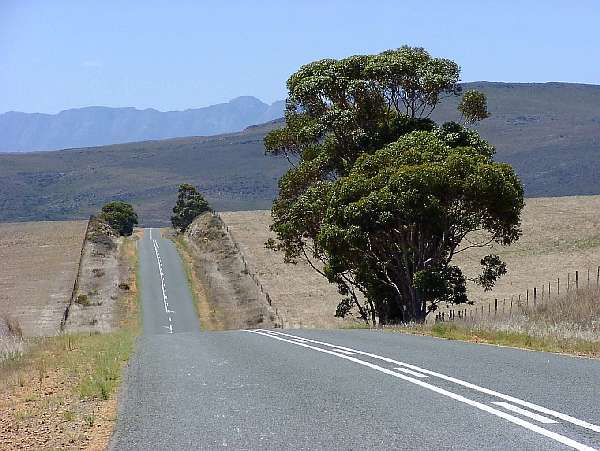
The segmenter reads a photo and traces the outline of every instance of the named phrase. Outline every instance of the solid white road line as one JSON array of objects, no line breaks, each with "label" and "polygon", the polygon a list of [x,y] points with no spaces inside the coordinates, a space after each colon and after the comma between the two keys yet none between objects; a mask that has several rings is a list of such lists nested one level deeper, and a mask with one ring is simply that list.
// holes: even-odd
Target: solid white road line
[{"label": "solid white road line", "polygon": [[418,367],[418,366],[402,363],[405,366],[416,370],[457,384],[477,391],[497,397],[542,413],[558,418],[576,425],[596,432],[600,432],[600,426],[576,418],[535,404],[524,400],[507,395],[458,379],[435,372]]},{"label": "solid white road line", "polygon": [[428,378],[428,376],[402,367],[398,367],[394,370],[400,371],[404,373],[409,374],[416,377],[421,378]]},{"label": "solid white road line", "polygon": [[[452,377],[436,372],[422,368],[417,366],[374,354],[346,347],[309,339],[305,339],[309,342],[335,348],[338,348],[354,352],[357,354],[363,355],[390,363],[403,366],[428,375],[437,377],[480,392],[505,400],[554,417],[576,425],[596,432],[600,432],[600,426],[576,418],[569,415],[546,408],[524,400],[489,389]],[[295,338],[296,336],[280,332],[272,331],[273,333]]]},{"label": "solid white road line", "polygon": [[551,419],[535,413],[526,410],[503,401],[493,402],[493,404],[498,405],[504,408],[520,415],[525,416],[542,423],[546,424],[550,424],[559,423],[556,421]]},{"label": "solid white road line", "polygon": [[[260,335],[317,351],[323,353],[335,356],[370,368],[380,372],[406,381],[430,390],[504,419],[510,422],[575,449],[585,451],[595,451],[593,448],[562,435],[546,429],[500,410],[494,408],[487,405],[428,383],[363,360],[336,352],[332,350],[322,348],[299,342],[295,339],[299,337],[280,332],[270,331],[266,331],[259,329],[250,332]],[[329,343],[306,339],[306,341],[321,344],[333,348],[337,348],[355,352],[385,361],[391,361],[397,364],[404,365],[402,362],[398,362],[388,358],[341,346],[329,344]],[[293,337],[294,339],[282,338],[285,336]]]}]

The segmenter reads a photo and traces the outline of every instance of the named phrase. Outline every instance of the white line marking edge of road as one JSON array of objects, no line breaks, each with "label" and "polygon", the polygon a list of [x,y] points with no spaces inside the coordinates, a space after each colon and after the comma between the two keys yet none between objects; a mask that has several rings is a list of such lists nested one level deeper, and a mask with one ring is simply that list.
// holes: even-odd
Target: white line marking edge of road
[{"label": "white line marking edge of road", "polygon": [[[581,451],[595,451],[594,448],[578,442],[570,438],[544,428],[477,401],[472,400],[463,396],[428,383],[363,360],[350,356],[310,345],[305,342],[299,342],[296,338],[304,338],[288,334],[268,330],[258,329],[256,330],[246,330],[246,332],[253,333],[292,344],[335,356],[358,364],[417,385],[489,413],[563,444]],[[433,373],[427,370],[423,371],[423,369],[374,354],[328,343],[307,339],[303,339],[306,341],[324,345],[329,347],[342,349],[404,366],[412,367],[416,370],[422,372]],[[291,340],[280,336],[288,336],[296,339],[296,340]]]}]

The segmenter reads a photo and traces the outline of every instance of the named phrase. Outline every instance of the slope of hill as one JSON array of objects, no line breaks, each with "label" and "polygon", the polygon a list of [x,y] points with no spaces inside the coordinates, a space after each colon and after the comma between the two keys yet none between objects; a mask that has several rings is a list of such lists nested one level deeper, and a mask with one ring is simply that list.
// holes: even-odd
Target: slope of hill
[{"label": "slope of hill", "polygon": [[211,135],[238,131],[252,124],[263,123],[281,117],[283,113],[284,102],[280,101],[269,105],[253,97],[239,97],[227,103],[219,104],[203,108],[163,112],[152,109],[139,110],[134,108],[91,107],[66,110],[54,115],[33,113],[8,112],[0,115],[0,152],[17,151],[52,150],[68,148],[93,146],[186,136]]},{"label": "slope of hill", "polygon": [[[235,134],[154,141],[63,151],[0,155],[0,221],[82,218],[106,202],[115,199],[132,201],[141,214],[144,225],[159,225],[168,223],[178,183],[189,182],[198,185],[217,210],[248,210],[269,208],[277,190],[277,180],[288,166],[285,159],[264,156],[263,137],[268,130],[282,125],[282,121],[273,121]],[[487,93],[492,117],[482,122],[479,127],[481,134],[497,146],[497,159],[513,164],[524,183],[528,197],[600,194],[600,86],[555,83],[534,84],[473,83],[464,87],[481,89]],[[457,99],[449,99],[436,110],[435,120],[456,119],[454,104]]]},{"label": "slope of hill", "polygon": [[277,181],[287,167],[285,159],[265,157],[262,140],[266,132],[279,124],[274,122],[235,134],[132,143],[94,148],[18,154],[0,154],[0,221],[21,221],[43,219],[86,218],[106,202],[118,199],[130,201],[136,208],[144,225],[165,225],[168,221],[176,199],[178,183],[192,183],[198,186],[215,208],[226,210],[268,208],[276,194]]}]

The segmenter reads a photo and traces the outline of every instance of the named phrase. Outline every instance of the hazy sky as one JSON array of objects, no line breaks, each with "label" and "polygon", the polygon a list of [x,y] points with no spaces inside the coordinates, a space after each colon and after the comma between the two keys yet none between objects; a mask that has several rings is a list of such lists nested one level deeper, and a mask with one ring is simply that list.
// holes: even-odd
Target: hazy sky
[{"label": "hazy sky", "polygon": [[128,0],[124,1],[0,0],[0,111],[55,112],[69,108],[93,105],[151,107],[161,110],[193,108],[225,101],[240,95],[253,95],[269,102],[285,97],[285,80],[302,64],[325,57],[337,58],[359,53],[374,53],[406,44],[426,47],[434,56],[451,58],[461,65],[463,81],[484,80],[526,82],[561,81],[600,84],[600,0],[444,1],[285,1],[182,1]]}]

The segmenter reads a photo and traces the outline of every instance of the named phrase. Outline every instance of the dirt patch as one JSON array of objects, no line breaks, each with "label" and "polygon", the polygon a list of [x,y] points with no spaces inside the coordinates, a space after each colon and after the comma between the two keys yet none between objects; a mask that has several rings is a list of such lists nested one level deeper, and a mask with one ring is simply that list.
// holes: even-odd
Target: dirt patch
[{"label": "dirt patch", "polygon": [[282,321],[276,310],[269,305],[267,294],[251,277],[239,251],[226,230],[221,220],[211,213],[205,213],[195,220],[190,226],[183,237],[186,248],[193,261],[193,271],[200,282],[208,302],[208,313],[212,319],[213,324],[224,329],[237,329],[255,327],[281,327]]},{"label": "dirt patch", "polygon": [[70,300],[77,272],[87,221],[58,221],[52,222],[8,223],[0,224],[0,259],[2,263],[2,275],[0,279],[0,316],[9,315],[20,325],[24,336],[46,336],[58,333],[64,312]]},{"label": "dirt patch", "polygon": [[137,291],[135,276],[136,259],[135,240],[127,239],[122,242],[119,257],[120,265],[129,268],[127,282],[130,289],[120,295],[117,305],[119,329],[107,334],[89,333],[30,339],[27,354],[0,362],[0,441],[2,449],[106,449],[115,424],[117,408],[116,393],[122,368],[132,351],[136,333],[139,329]]},{"label": "dirt patch", "polygon": [[121,257],[124,238],[119,236],[105,223],[95,218],[91,218],[80,264],[77,286],[70,304],[63,327],[66,332],[107,332],[118,326],[117,311],[116,305],[123,292],[131,289],[128,283],[131,270],[126,260]]}]

